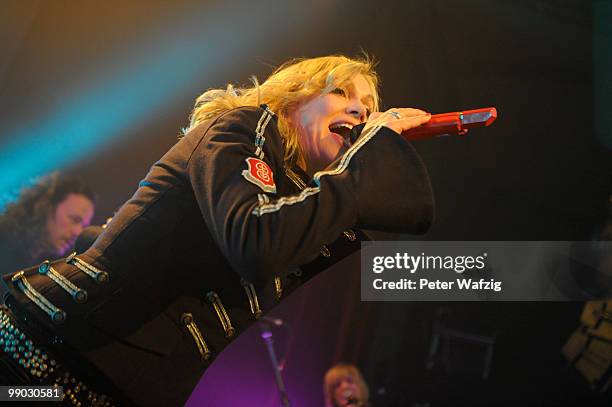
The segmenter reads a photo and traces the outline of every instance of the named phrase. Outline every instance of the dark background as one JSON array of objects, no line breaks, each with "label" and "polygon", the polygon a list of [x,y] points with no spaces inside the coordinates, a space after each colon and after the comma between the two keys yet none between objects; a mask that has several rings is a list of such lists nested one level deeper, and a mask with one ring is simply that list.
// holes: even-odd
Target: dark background
[{"label": "dark background", "polygon": [[[431,302],[365,303],[359,300],[359,255],[346,259],[306,284],[269,313],[287,322],[289,327],[272,328],[277,356],[284,361],[283,375],[292,406],[323,406],[322,378],[329,367],[339,361],[354,363],[361,369],[370,387],[372,406],[610,406],[610,395],[590,391],[586,382],[562,355],[561,348],[579,324],[582,303],[472,302],[435,303]],[[239,337],[215,362],[207,371],[187,404],[188,407],[207,406],[281,405],[275,385],[272,367],[258,326],[253,326]],[[465,334],[495,337],[489,375],[483,380],[486,347],[473,342],[457,339],[448,342],[448,363],[444,361],[445,342],[441,339],[431,370],[427,368],[433,337],[436,314],[441,311],[445,312],[444,325]]]},{"label": "dark background", "polygon": [[[463,138],[445,138],[414,143],[429,169],[437,203],[436,222],[424,240],[589,240],[597,237],[608,215],[610,187],[612,7],[609,1],[414,0],[410,1],[317,0],[310,2],[248,1],[153,1],[3,1],[0,5],[0,152],[1,194],[7,198],[33,177],[56,168],[78,173],[94,186],[100,197],[94,222],[101,223],[129,197],[150,166],[174,143],[196,97],[207,88],[247,82],[251,74],[264,79],[274,67],[291,57],[343,53],[355,56],[363,49],[378,60],[384,107],[405,106],[420,107],[434,113],[495,106],[500,115],[493,127],[474,131]],[[341,358],[361,365],[379,406],[428,403],[432,406],[466,404],[565,405],[588,398],[587,387],[562,358],[560,348],[579,321],[582,303],[360,304],[357,267],[346,263],[338,271],[325,273],[276,311],[291,323],[290,339],[279,337],[279,346],[286,346],[288,389],[296,407],[322,404],[321,379],[326,368]],[[234,347],[241,357],[225,356],[227,370],[216,377],[212,368],[202,381],[198,398],[203,405],[266,405],[276,399],[263,345],[247,334]],[[459,359],[454,374],[424,369],[435,313],[442,305],[450,310],[453,323],[466,330],[498,333],[491,374],[485,382],[470,372],[478,360],[478,350],[453,351]],[[256,358],[251,366],[245,362],[245,352]]]}]

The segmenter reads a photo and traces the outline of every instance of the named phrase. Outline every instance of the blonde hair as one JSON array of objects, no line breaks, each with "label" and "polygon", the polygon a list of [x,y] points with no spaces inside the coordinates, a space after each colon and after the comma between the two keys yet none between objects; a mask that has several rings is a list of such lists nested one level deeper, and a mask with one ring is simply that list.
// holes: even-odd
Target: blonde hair
[{"label": "blonde hair", "polygon": [[258,106],[265,103],[278,117],[278,125],[285,148],[284,161],[290,165],[297,162],[304,157],[299,146],[297,130],[289,124],[289,116],[300,104],[314,97],[346,86],[356,74],[362,74],[371,86],[375,112],[379,108],[378,77],[374,69],[374,63],[369,57],[351,58],[340,55],[334,55],[307,59],[303,58],[290,60],[279,67],[260,85],[254,77],[252,87],[237,88],[230,84],[224,89],[210,89],[198,97],[190,117],[190,123],[187,132],[203,122],[227,110],[244,106]]},{"label": "blonde hair", "polygon": [[325,407],[335,407],[336,405],[334,399],[334,391],[342,379],[348,377],[352,378],[359,388],[360,397],[360,401],[366,405],[369,401],[369,389],[361,373],[357,367],[351,364],[340,363],[331,367],[326,373],[324,379],[324,385]]}]

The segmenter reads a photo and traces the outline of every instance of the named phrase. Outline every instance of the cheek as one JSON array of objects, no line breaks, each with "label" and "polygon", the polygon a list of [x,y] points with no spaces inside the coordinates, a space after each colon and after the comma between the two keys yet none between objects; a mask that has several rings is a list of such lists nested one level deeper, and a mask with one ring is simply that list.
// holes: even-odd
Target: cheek
[{"label": "cheek", "polygon": [[320,127],[322,124],[328,117],[333,109],[332,102],[328,95],[313,100],[300,109],[299,116],[299,122],[301,127],[311,130],[315,127]]},{"label": "cheek", "polygon": [[47,222],[47,232],[48,240],[52,242],[54,242],[58,240],[61,234],[60,232],[60,228],[55,219],[54,219]]},{"label": "cheek", "polygon": [[319,123],[318,116],[311,114],[304,114],[300,123],[300,129],[304,134],[304,136],[309,140],[309,144],[313,144],[317,139],[321,137],[320,132],[320,127]]},{"label": "cheek", "polygon": [[60,218],[56,221],[55,226],[56,227],[55,234],[60,236],[66,233],[71,227],[72,223],[68,217],[63,217],[65,218]]}]

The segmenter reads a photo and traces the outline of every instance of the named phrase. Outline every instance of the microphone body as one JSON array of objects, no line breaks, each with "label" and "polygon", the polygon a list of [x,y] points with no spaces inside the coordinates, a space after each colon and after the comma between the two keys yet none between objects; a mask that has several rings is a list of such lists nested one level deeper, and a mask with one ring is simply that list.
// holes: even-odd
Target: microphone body
[{"label": "microphone body", "polygon": [[[445,113],[432,115],[428,122],[418,127],[402,132],[402,136],[411,141],[437,137],[447,135],[465,135],[469,129],[479,127],[486,127],[493,123],[497,117],[497,110],[493,107],[484,108],[458,112]],[[365,125],[361,124],[353,128],[349,136],[352,143],[356,141]]]},{"label": "microphone body", "polygon": [[345,405],[346,407],[351,406],[359,406],[360,404],[359,400],[355,397],[353,396],[349,396]]},{"label": "microphone body", "polygon": [[369,403],[366,403],[353,394],[353,392],[349,390],[346,390],[343,395],[346,399],[346,404],[345,402],[344,407],[348,407],[352,406],[357,407],[369,406]]},{"label": "microphone body", "polygon": [[477,109],[460,112],[455,112],[432,115],[430,121],[418,127],[402,132],[402,135],[409,140],[416,140],[429,138],[444,135],[463,135],[467,133],[469,129],[476,127],[486,127],[493,123],[497,117],[497,110],[493,107]]}]

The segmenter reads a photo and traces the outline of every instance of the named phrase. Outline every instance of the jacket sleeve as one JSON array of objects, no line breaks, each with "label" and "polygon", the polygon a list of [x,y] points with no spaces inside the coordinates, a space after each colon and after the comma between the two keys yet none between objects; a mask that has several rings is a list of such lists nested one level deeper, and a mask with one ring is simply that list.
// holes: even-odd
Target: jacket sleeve
[{"label": "jacket sleeve", "polygon": [[426,170],[413,148],[389,128],[374,128],[364,135],[341,157],[326,170],[315,174],[313,183],[297,194],[289,196],[278,196],[269,183],[265,184],[249,175],[249,159],[264,160],[275,177],[283,176],[283,146],[274,119],[266,121],[267,110],[253,108],[240,108],[225,113],[213,123],[195,149],[188,163],[188,175],[204,219],[213,237],[236,271],[248,281],[262,282],[313,259],[324,244],[332,242],[347,228],[356,227],[413,233],[424,233],[430,225],[433,214],[433,199]]}]

